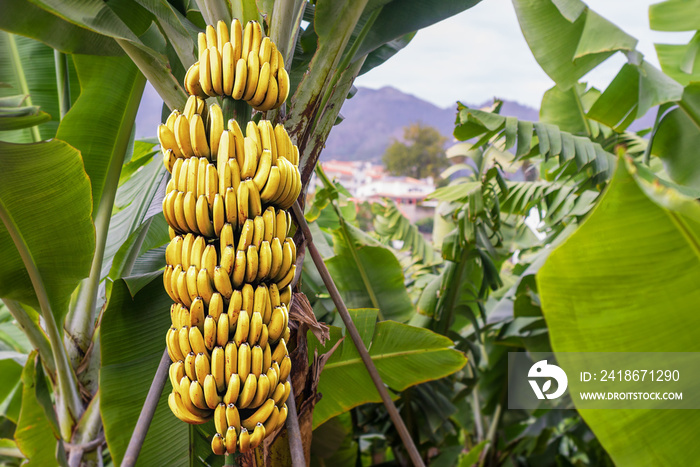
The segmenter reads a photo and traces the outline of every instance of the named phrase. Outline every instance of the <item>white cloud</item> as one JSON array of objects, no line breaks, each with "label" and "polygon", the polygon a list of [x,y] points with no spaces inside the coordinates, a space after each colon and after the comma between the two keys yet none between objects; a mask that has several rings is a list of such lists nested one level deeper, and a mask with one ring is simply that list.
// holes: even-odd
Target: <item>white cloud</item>
[{"label": "white cloud", "polygon": [[[538,65],[528,48],[518,24],[512,3],[508,0],[485,0],[467,11],[420,31],[409,45],[383,65],[358,78],[356,85],[374,88],[390,85],[443,107],[451,107],[457,100],[477,104],[496,96],[538,107],[543,93],[554,84]],[[649,31],[648,6],[660,0],[588,0],[588,6],[639,40],[638,48],[650,63],[658,67],[653,42],[686,43],[693,33],[674,34]],[[605,88],[625,61],[625,57],[618,53],[583,79],[599,88]]]}]

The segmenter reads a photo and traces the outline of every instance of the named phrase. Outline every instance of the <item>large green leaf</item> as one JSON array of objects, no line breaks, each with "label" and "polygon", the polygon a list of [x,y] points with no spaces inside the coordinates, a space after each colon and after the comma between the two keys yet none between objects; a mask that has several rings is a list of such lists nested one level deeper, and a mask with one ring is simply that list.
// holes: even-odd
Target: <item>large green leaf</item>
[{"label": "large green leaf", "polygon": [[[400,264],[393,253],[387,248],[382,246],[348,245],[339,230],[334,232],[334,246],[336,255],[326,260],[327,266],[347,306],[351,308],[369,308],[374,307],[372,296],[374,294],[383,319],[390,319],[400,321],[407,321],[415,312],[415,308],[412,304],[404,283],[404,275]],[[354,248],[360,265],[356,260],[350,248]],[[366,274],[367,281],[363,280],[361,268]]]},{"label": "large green leaf", "polygon": [[[695,200],[683,196],[671,189],[657,187],[637,179],[628,165],[620,160],[614,177],[596,208],[578,230],[552,252],[537,276],[543,311],[548,325],[553,349],[557,352],[700,352],[700,343],[695,332],[700,326],[697,304],[700,300],[697,278],[700,274],[700,207]],[[693,465],[700,455],[700,446],[693,435],[700,430],[700,415],[696,411],[674,410],[580,410],[581,414],[617,465]]]},{"label": "large green leaf", "polygon": [[565,91],[556,86],[552,87],[544,94],[540,108],[540,121],[557,126],[562,131],[574,134],[596,138],[601,131],[598,123],[587,118],[586,112],[601,93],[594,88],[586,89],[585,83],[580,83]]},{"label": "large green leaf", "polygon": [[384,44],[399,38],[406,34],[414,32],[461,12],[478,4],[481,0],[379,0],[368,3],[367,11],[381,6],[382,10],[373,25],[354,57],[360,57],[373,51]]},{"label": "large green leaf", "polygon": [[[451,348],[453,344],[450,339],[423,328],[415,327],[390,321],[376,322],[376,310],[350,310],[354,322],[384,383],[394,392],[400,392],[410,386],[444,377],[461,369],[466,363],[466,357],[460,352]],[[314,409],[313,422],[314,428],[332,417],[364,403],[382,401],[352,341],[348,338],[338,346],[325,364],[321,376],[318,390],[323,396]],[[316,349],[320,355],[332,348],[346,333],[341,328],[331,327],[329,340],[324,348],[311,332],[308,333],[310,359]]]},{"label": "large green leaf", "polygon": [[[120,464],[159,363],[165,348],[165,335],[170,326],[169,306],[172,302],[163,289],[162,279],[158,278],[145,287],[133,299],[124,279],[114,282],[110,301],[104,315],[101,328],[102,344],[102,369],[100,374],[101,402],[101,411],[107,442],[116,466]],[[188,466],[189,432],[187,424],[178,421],[172,414],[167,404],[167,396],[171,389],[169,382],[165,386],[139,458],[139,465]]]},{"label": "large green leaf", "polygon": [[700,18],[697,13],[700,8],[700,0],[668,0],[654,4],[649,7],[649,21],[651,29],[659,31],[691,31],[700,30]]},{"label": "large green leaf", "polygon": [[90,178],[94,208],[97,210],[108,175],[110,165],[114,159],[121,166],[131,136],[133,125],[145,84],[145,79],[138,69],[128,57],[104,57],[75,55],[74,59],[81,88],[81,95],[61,122],[56,137],[65,141],[81,151],[86,171]]},{"label": "large green leaf", "polygon": [[[576,9],[580,14],[564,16],[558,7],[550,0],[512,0],[524,36],[535,58],[546,73],[563,89],[567,89],[577,83],[579,79],[617,51],[633,51],[638,41],[625,33],[616,26],[589,9]],[[583,2],[572,0],[568,4],[581,6]]]},{"label": "large green leaf", "polygon": [[[6,211],[9,225],[0,226],[0,255],[3,259],[0,263],[0,296],[17,300],[39,308],[35,293],[23,261],[16,249],[15,240],[25,244],[42,280],[58,323],[66,310],[68,301],[79,280],[87,276],[95,245],[95,235],[91,217],[90,183],[84,170],[79,152],[62,141],[53,140],[49,142],[29,144],[0,143],[0,209]],[[20,237],[11,238],[9,229],[15,232]]]},{"label": "large green leaf", "polygon": [[[41,124],[38,128],[42,139],[48,139],[55,136],[60,116],[58,104],[54,54],[53,49],[37,41],[22,36],[13,36],[15,47],[30,96],[32,105],[37,106],[43,111],[51,115],[51,121]],[[0,97],[14,96],[23,93],[20,83],[18,70],[13,59],[15,50],[8,34],[0,31],[0,82],[10,84],[9,88],[0,87]],[[33,142],[32,135],[29,129],[23,129],[0,134],[0,138],[5,141],[26,143]],[[72,60],[68,60],[68,65],[71,82],[71,99],[75,101],[81,92]]]},{"label": "large green leaf", "polygon": [[35,352],[29,357],[22,373],[22,403],[20,415],[15,433],[15,439],[19,448],[29,460],[24,466],[40,467],[50,465],[56,465],[56,453],[57,442],[48,419],[37,398],[37,371],[36,366],[40,364]]},{"label": "large green leaf", "polygon": [[660,122],[654,136],[651,152],[663,159],[667,172],[673,180],[680,184],[697,188],[700,188],[700,164],[698,164],[697,149],[700,144],[700,83],[694,83],[687,86],[678,107],[667,112]]},{"label": "large green leaf", "polygon": [[119,55],[124,53],[113,39],[87,30],[63,19],[29,2],[21,0],[0,0],[0,9],[4,13],[0,18],[0,29],[35,39],[65,53],[100,55]]}]

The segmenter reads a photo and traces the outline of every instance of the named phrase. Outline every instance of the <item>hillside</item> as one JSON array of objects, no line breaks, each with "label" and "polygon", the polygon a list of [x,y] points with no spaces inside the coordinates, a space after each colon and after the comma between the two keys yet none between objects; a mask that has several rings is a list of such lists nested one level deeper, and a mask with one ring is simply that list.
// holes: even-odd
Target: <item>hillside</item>
[{"label": "hillside", "polygon": [[[403,133],[403,127],[418,122],[436,127],[452,142],[457,103],[451,108],[440,108],[428,102],[390,87],[385,87],[378,90],[360,88],[353,98],[346,101],[340,113],[346,118],[332,129],[322,156],[322,160],[368,160],[379,161],[386,148],[394,138],[400,139]],[[528,120],[538,120],[538,111],[515,102],[505,101],[501,114]],[[477,108],[486,104],[475,105],[466,104]]]}]

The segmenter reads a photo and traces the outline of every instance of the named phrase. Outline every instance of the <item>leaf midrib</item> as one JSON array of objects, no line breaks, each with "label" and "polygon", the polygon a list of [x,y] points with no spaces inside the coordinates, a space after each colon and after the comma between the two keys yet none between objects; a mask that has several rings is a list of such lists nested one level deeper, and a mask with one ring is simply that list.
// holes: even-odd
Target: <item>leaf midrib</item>
[{"label": "leaf midrib", "polygon": [[[449,351],[454,351],[454,349],[443,347],[444,348],[430,349],[420,349],[382,354],[378,355],[370,355],[373,361],[421,354],[425,354]],[[360,356],[352,358],[346,360],[334,363],[327,363],[324,367],[324,371],[334,368],[339,368],[350,365],[357,364],[363,364]]]}]

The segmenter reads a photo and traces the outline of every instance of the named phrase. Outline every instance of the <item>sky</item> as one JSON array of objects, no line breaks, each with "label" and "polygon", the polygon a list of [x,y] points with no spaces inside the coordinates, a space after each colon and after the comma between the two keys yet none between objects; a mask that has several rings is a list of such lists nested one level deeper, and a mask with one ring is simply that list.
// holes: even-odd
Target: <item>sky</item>
[{"label": "sky", "polygon": [[[494,97],[512,100],[537,108],[545,91],[553,86],[553,82],[541,69],[530,52],[520,29],[511,0],[484,0],[472,8],[420,31],[409,45],[388,61],[357,79],[355,85],[376,89],[386,86],[391,86],[445,108],[453,106],[457,100],[472,104],[480,104]],[[664,33],[649,30],[648,6],[661,0],[586,0],[589,7],[639,40],[637,48],[652,65],[658,66],[653,42],[687,43],[693,33]],[[601,89],[606,87],[627,59],[619,52],[582,79]]]}]

